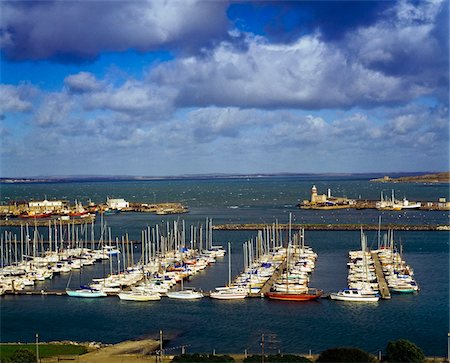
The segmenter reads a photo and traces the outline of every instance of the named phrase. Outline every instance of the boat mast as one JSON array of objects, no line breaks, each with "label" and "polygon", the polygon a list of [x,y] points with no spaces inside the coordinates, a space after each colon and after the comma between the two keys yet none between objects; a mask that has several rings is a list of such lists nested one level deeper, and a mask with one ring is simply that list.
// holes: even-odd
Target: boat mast
[{"label": "boat mast", "polygon": [[231,286],[231,244],[232,243],[228,242],[228,255],[229,253],[228,260],[228,286]]}]

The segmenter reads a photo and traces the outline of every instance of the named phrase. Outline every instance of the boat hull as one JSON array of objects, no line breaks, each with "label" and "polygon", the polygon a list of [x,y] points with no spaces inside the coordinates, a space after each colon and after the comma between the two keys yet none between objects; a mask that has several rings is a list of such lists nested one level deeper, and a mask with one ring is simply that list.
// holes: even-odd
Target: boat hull
[{"label": "boat hull", "polygon": [[100,291],[79,290],[78,290],[67,290],[66,292],[68,296],[72,297],[85,298],[96,298],[105,297],[108,295],[104,292]]},{"label": "boat hull", "polygon": [[416,293],[417,291],[417,289],[411,288],[390,288],[391,292],[399,294],[409,294]]},{"label": "boat hull", "polygon": [[378,296],[370,296],[364,297],[358,296],[360,297],[354,297],[344,296],[336,294],[330,294],[330,298],[333,300],[339,301],[356,302],[378,302],[379,298]]},{"label": "boat hull", "polygon": [[166,295],[167,297],[175,299],[188,300],[194,300],[203,298],[203,294],[201,293],[185,293],[181,291],[178,291],[174,292],[167,292]]},{"label": "boat hull", "polygon": [[322,292],[316,293],[317,294],[299,293],[300,294],[293,293],[295,294],[287,293],[279,293],[275,292],[271,293],[269,292],[264,295],[270,299],[278,300],[291,301],[309,301],[316,300],[320,298],[322,294]]},{"label": "boat hull", "polygon": [[141,302],[148,301],[153,301],[160,300],[161,298],[159,294],[135,294],[119,293],[118,296],[120,300],[131,301],[143,301]]},{"label": "boat hull", "polygon": [[248,293],[227,293],[213,292],[209,294],[210,298],[222,300],[233,300],[242,299],[246,298],[247,294]]}]

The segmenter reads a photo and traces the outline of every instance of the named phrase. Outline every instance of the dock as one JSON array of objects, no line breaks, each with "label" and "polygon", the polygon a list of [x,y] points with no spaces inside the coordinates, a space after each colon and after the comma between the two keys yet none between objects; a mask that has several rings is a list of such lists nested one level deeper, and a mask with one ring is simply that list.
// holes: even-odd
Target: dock
[{"label": "dock", "polygon": [[286,262],[287,264],[286,257],[283,261],[277,268],[272,275],[266,282],[261,289],[259,293],[251,293],[247,296],[250,297],[263,297],[265,293],[269,292],[272,286],[276,279],[278,279],[286,267]]},{"label": "dock", "polygon": [[63,296],[67,296],[66,291],[62,290],[21,290],[9,291],[9,290],[4,292],[5,295],[48,295]]},{"label": "dock", "polygon": [[381,264],[379,260],[378,255],[376,252],[371,252],[372,259],[373,259],[376,272],[377,279],[381,296],[384,299],[390,299],[391,297],[389,289],[386,281],[384,275]]},{"label": "dock", "polygon": [[[16,290],[14,291],[8,290],[4,292],[4,295],[19,295],[23,296],[26,295],[30,296],[34,296],[38,295],[43,296],[49,295],[50,296],[68,296],[65,290]],[[107,296],[116,296],[119,294],[117,293],[107,293]]]}]

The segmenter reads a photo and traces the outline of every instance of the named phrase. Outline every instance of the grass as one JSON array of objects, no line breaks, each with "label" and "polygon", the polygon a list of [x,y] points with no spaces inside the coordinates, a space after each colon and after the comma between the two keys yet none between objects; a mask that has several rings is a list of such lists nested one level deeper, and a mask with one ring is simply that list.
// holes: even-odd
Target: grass
[{"label": "grass", "polygon": [[[85,353],[88,351],[86,347],[78,345],[68,344],[44,344],[39,344],[39,354],[40,358],[43,358],[61,355],[80,355]],[[0,344],[0,360],[3,361],[9,358],[16,350],[21,349],[27,349],[36,354],[36,344]]]}]

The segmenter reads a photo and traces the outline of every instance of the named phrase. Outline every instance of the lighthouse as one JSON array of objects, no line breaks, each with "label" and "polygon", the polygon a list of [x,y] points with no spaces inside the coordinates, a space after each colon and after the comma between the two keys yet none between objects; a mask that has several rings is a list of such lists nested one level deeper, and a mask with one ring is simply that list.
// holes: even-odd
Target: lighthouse
[{"label": "lighthouse", "polygon": [[314,203],[316,202],[317,198],[317,189],[315,185],[314,184],[311,190],[311,202]]}]

